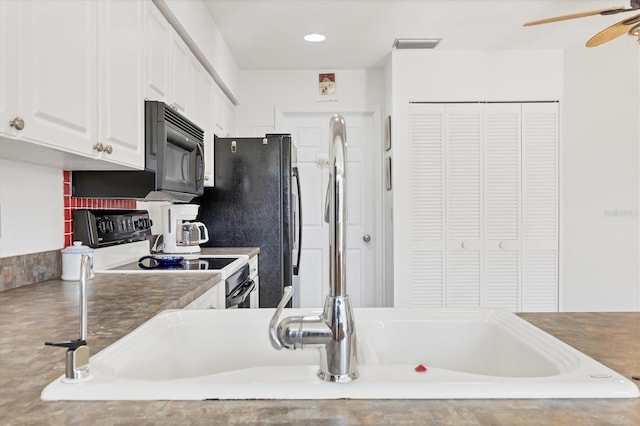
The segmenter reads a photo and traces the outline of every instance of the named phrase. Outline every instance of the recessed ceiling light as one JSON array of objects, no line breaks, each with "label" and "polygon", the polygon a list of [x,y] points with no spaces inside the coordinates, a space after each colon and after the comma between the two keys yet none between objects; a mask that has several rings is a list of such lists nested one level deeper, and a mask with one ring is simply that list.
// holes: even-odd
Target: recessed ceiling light
[{"label": "recessed ceiling light", "polygon": [[308,41],[309,42],[321,42],[325,40],[326,38],[324,35],[316,33],[312,33],[304,36],[304,40]]}]

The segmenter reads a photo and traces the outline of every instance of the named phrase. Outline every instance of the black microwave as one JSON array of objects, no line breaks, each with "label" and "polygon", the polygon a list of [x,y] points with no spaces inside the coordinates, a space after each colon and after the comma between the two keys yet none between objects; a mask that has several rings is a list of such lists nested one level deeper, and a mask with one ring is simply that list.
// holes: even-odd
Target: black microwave
[{"label": "black microwave", "polygon": [[191,194],[195,196],[202,195],[204,190],[204,131],[188,119],[172,109],[163,102],[155,101],[145,101],[145,164],[147,169],[155,171],[156,175],[156,188],[160,191]]},{"label": "black microwave", "polygon": [[204,193],[204,131],[190,120],[161,101],[145,101],[145,169],[140,171],[72,171],[72,196],[77,197],[116,198],[130,198],[146,200],[159,200],[187,202]]}]

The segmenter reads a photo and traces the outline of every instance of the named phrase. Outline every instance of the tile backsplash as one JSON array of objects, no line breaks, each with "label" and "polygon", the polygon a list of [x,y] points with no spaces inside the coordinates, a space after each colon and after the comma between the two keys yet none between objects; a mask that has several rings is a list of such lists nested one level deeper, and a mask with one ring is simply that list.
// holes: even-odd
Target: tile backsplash
[{"label": "tile backsplash", "polygon": [[65,247],[71,245],[73,240],[73,211],[77,209],[123,209],[132,210],[136,209],[137,204],[135,200],[121,199],[80,198],[71,196],[71,171],[63,171],[63,182],[64,188],[63,192],[64,202],[64,243]]},{"label": "tile backsplash", "polygon": [[52,279],[59,279],[61,276],[61,250],[52,250],[44,252],[0,258],[0,291],[7,290]]}]

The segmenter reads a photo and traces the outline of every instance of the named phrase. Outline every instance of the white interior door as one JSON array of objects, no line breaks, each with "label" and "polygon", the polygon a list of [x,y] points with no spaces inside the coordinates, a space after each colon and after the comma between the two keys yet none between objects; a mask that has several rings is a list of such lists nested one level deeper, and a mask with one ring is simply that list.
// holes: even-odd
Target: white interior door
[{"label": "white interior door", "polygon": [[[321,307],[329,291],[329,225],[324,221],[325,199],[329,176],[330,134],[329,124],[332,113],[284,113],[278,131],[290,132],[297,149],[297,161],[301,183],[302,197],[303,230],[300,275],[300,307]],[[375,306],[382,303],[377,300],[376,275],[374,271],[374,258],[377,239],[374,233],[374,191],[373,166],[374,150],[379,149],[374,137],[374,117],[369,114],[350,113],[342,114],[346,122],[347,158],[346,193],[347,201],[347,291],[354,307]]]}]

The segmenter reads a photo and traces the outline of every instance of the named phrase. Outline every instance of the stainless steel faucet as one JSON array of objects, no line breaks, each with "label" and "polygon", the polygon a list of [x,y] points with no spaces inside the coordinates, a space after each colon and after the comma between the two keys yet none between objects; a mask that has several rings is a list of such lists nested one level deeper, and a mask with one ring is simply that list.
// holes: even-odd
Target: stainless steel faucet
[{"label": "stainless steel faucet", "polygon": [[278,323],[281,312],[290,300],[293,291],[291,287],[286,287],[282,298],[270,323],[270,338],[272,346],[279,350],[283,348],[292,350],[319,346],[321,350],[320,366],[317,376],[323,380],[333,382],[349,382],[358,378],[356,355],[356,335],[352,309],[346,289],[346,205],[345,201],[346,183],[346,128],[344,118],[335,114],[330,121],[331,136],[330,159],[330,180],[327,192],[325,219],[330,225],[330,292],[325,301],[323,313],[319,315],[293,316],[285,318]]},{"label": "stainless steel faucet", "polygon": [[65,381],[77,381],[86,379],[90,377],[89,367],[90,349],[86,342],[87,332],[87,308],[86,281],[90,276],[90,257],[87,255],[83,255],[80,264],[80,280],[79,284],[80,290],[80,338],[75,340],[49,342],[45,342],[45,345],[61,347],[66,347]]}]

